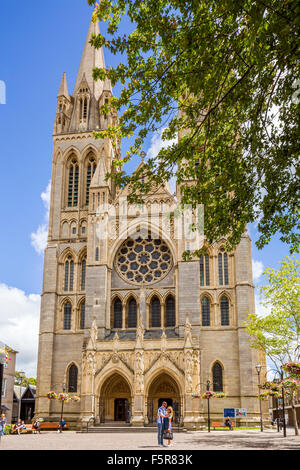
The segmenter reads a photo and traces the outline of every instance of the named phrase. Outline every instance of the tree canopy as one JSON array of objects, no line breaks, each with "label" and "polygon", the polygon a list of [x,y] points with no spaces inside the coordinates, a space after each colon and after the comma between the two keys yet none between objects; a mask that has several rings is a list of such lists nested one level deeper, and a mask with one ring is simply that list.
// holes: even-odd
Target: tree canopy
[{"label": "tree canopy", "polygon": [[[232,247],[239,242],[247,223],[259,220],[258,227],[260,235],[257,245],[260,249],[268,244],[274,234],[280,233],[282,242],[289,243],[291,252],[299,249],[299,108],[300,80],[296,80],[299,75],[299,46],[300,6],[296,0],[271,0],[267,2],[247,0],[101,0],[100,4],[94,0],[87,0],[94,7],[93,20],[106,22],[107,30],[90,41],[97,48],[104,46],[122,58],[117,68],[94,69],[94,80],[109,78],[113,86],[119,82],[123,86],[120,96],[101,108],[103,113],[108,113],[111,107],[119,112],[119,125],[94,134],[97,138],[110,137],[113,141],[123,138],[133,138],[133,144],[127,153],[114,163],[120,168],[134,156],[141,154],[145,140],[154,133],[163,131],[163,139],[168,141],[179,137],[177,142],[163,149],[153,158],[146,159],[145,165],[130,176],[121,171],[113,172],[107,176],[114,179],[119,187],[130,186],[130,202],[141,202],[141,193],[175,176],[181,189],[183,204],[203,204],[205,208],[205,236],[210,243],[225,236]],[[127,34],[121,33],[125,21]],[[141,175],[146,176],[141,187]],[[197,184],[186,184],[193,179]]]},{"label": "tree canopy", "polygon": [[270,313],[264,316],[259,313],[253,314],[249,314],[247,321],[247,331],[250,336],[250,342],[251,346],[257,349],[263,350],[272,361],[277,368],[281,365],[292,362],[300,362],[300,261],[290,257],[287,257],[282,260],[279,270],[268,268],[264,272],[270,284],[261,288],[261,293],[263,297],[262,305],[270,309]]},{"label": "tree canopy", "polygon": [[36,385],[36,378],[33,378],[21,377],[19,371],[16,371],[15,374],[15,382],[14,380],[15,385],[19,385],[27,387],[29,385]]}]

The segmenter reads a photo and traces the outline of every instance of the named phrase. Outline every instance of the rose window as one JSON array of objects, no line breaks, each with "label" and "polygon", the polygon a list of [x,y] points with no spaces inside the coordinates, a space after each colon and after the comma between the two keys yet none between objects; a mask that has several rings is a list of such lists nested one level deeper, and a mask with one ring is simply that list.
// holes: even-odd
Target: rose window
[{"label": "rose window", "polygon": [[172,266],[172,256],[169,248],[161,239],[152,239],[149,237],[145,239],[139,238],[135,239],[129,238],[125,241],[119,249],[115,259],[115,266],[118,273],[122,278],[128,282],[136,284],[149,284],[163,279],[168,273]]}]

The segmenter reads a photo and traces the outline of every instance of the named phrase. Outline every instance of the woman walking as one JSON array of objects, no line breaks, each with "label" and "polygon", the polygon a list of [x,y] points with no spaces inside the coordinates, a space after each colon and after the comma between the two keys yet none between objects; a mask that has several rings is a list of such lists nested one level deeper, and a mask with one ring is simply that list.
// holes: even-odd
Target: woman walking
[{"label": "woman walking", "polygon": [[173,437],[172,428],[173,410],[171,406],[169,406],[166,411],[166,416],[164,419],[164,433],[165,439],[169,440],[168,441],[168,446],[171,446],[172,444]]}]

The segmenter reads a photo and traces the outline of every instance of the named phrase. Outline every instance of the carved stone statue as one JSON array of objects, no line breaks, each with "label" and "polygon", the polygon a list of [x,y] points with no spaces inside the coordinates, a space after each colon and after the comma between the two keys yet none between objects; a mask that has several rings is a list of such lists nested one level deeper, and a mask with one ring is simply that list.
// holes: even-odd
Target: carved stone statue
[{"label": "carved stone statue", "polygon": [[187,393],[191,393],[192,391],[192,384],[193,380],[192,377],[193,369],[192,352],[189,350],[188,350],[185,355],[185,371],[186,385],[186,389]]},{"label": "carved stone statue", "polygon": [[96,319],[96,316],[94,316],[90,331],[90,336],[88,344],[88,349],[96,349],[96,344],[98,335],[98,331]]},{"label": "carved stone statue", "polygon": [[142,349],[143,347],[144,331],[144,327],[142,321],[141,315],[138,316],[138,321],[136,333],[136,343],[135,348],[138,349]]},{"label": "carved stone statue", "polygon": [[115,354],[118,352],[119,348],[119,338],[117,330],[116,332],[113,339],[113,350]]},{"label": "carved stone statue", "polygon": [[165,352],[167,348],[167,339],[165,331],[165,328],[163,328],[163,330],[161,338],[161,348],[162,352]]},{"label": "carved stone statue", "polygon": [[91,374],[94,375],[96,371],[96,364],[95,353],[91,352],[87,355],[86,366],[86,368],[87,374]]},{"label": "carved stone statue", "polygon": [[143,352],[139,351],[135,353],[135,392],[139,394],[139,393],[143,393],[144,389],[144,361]]},{"label": "carved stone statue", "polygon": [[188,348],[192,347],[192,336],[191,331],[192,327],[190,322],[189,319],[189,313],[186,313],[186,318],[184,334],[185,342],[185,348]]}]

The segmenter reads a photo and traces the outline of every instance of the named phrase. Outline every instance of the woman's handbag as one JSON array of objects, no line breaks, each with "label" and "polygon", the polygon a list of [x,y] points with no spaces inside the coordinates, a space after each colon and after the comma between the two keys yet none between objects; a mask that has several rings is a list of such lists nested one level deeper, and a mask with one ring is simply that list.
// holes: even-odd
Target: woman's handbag
[{"label": "woman's handbag", "polygon": [[164,433],[163,437],[165,438],[163,439],[173,440],[173,433],[171,431],[165,430]]}]

